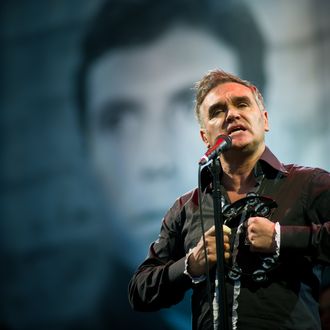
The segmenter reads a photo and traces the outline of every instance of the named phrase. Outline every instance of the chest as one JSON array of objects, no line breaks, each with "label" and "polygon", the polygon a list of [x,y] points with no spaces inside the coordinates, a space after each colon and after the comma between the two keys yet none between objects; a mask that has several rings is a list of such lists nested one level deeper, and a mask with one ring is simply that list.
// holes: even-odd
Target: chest
[{"label": "chest", "polygon": [[245,196],[246,198],[246,193],[241,193],[233,191],[227,191],[228,201],[229,199],[230,203],[233,203],[239,200],[244,198]]},{"label": "chest", "polygon": [[[284,225],[303,225],[308,224],[310,220],[306,214],[306,199],[304,196],[304,188],[300,182],[296,185],[292,185],[288,179],[280,179],[276,180],[270,179],[265,179],[258,188],[255,193],[273,200],[276,206],[272,212],[265,217],[274,222],[278,221]],[[214,209],[212,193],[208,193],[203,197],[202,208],[203,221],[200,215],[199,208],[187,208],[185,223],[183,229],[184,244],[187,251],[198,243],[202,235],[202,227],[206,232],[214,223]],[[227,206],[236,203],[245,198],[247,194],[233,191],[223,191],[223,204]]]}]

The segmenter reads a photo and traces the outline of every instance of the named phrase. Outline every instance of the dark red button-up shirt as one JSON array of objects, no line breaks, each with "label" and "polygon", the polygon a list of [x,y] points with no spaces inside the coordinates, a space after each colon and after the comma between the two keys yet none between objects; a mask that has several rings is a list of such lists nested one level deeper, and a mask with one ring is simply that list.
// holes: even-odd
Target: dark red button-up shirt
[{"label": "dark red button-up shirt", "polygon": [[[248,277],[241,276],[237,313],[237,329],[251,330],[264,329],[294,329],[309,330],[321,329],[318,311],[318,298],[322,273],[325,266],[330,264],[330,175],[326,170],[290,165],[284,165],[266,148],[254,171],[258,184],[256,188],[258,194],[272,199],[278,204],[269,217],[271,221],[280,223],[281,229],[280,253],[278,267],[269,272],[266,281],[259,283]],[[164,217],[158,239],[150,245],[148,257],[139,267],[129,283],[129,299],[133,308],[140,311],[153,311],[168,307],[181,301],[186,291],[192,287],[192,329],[213,329],[212,316],[209,307],[206,281],[194,285],[190,278],[184,274],[184,263],[187,252],[196,245],[202,235],[198,202],[198,190],[197,188],[177,199]],[[202,205],[205,230],[213,225],[213,203],[210,174],[206,168],[202,176],[202,191],[206,187]],[[227,275],[226,279],[229,317],[232,318],[233,282]],[[251,260],[256,260],[256,254],[245,250],[244,259],[247,267],[252,264]],[[214,284],[210,286],[214,291]],[[224,198],[226,193],[223,188]]]}]

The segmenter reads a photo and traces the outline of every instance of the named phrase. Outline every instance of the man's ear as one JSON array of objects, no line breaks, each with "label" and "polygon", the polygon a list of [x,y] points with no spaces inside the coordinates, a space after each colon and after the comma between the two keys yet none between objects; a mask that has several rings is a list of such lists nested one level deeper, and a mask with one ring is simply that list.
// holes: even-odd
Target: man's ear
[{"label": "man's ear", "polygon": [[263,112],[264,117],[265,131],[268,132],[270,130],[268,117],[268,113],[265,109]]},{"label": "man's ear", "polygon": [[206,130],[201,128],[200,131],[200,135],[204,143],[207,147],[207,148],[211,148],[209,147],[211,146],[208,138],[208,134],[207,134]]}]

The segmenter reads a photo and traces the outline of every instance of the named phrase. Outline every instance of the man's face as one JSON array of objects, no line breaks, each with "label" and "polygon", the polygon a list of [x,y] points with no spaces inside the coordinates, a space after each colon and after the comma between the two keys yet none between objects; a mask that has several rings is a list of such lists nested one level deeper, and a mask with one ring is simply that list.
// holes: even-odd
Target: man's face
[{"label": "man's face", "polygon": [[178,25],[162,37],[150,45],[131,48],[114,50],[101,58],[91,69],[88,78],[88,122],[89,126],[88,141],[91,157],[98,175],[105,189],[111,205],[112,221],[121,243],[129,253],[121,255],[133,268],[146,254],[146,248],[150,242],[157,239],[162,217],[177,197],[197,185],[198,160],[204,151],[198,135],[199,127],[194,117],[193,102],[194,95],[192,88],[194,84],[206,71],[219,66],[232,72],[237,72],[235,55],[217,40],[202,31],[189,29]]},{"label": "man's face", "polygon": [[212,89],[206,96],[200,108],[200,112],[203,125],[202,129],[200,130],[201,136],[204,142],[208,147],[213,145],[217,136],[221,134],[230,135],[232,138],[232,149],[237,149],[242,150],[253,151],[264,146],[264,132],[269,130],[268,121],[268,116],[267,112],[260,109],[250,88],[238,83],[228,82],[219,85]]}]

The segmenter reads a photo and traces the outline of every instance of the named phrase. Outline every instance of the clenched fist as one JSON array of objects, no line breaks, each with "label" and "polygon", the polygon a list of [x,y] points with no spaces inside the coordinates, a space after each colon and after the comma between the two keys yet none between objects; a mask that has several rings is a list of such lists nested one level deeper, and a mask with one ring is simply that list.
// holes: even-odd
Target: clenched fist
[{"label": "clenched fist", "polygon": [[270,253],[275,252],[276,247],[275,240],[275,224],[266,218],[260,217],[250,217],[247,221],[247,238],[250,245],[250,250],[253,252],[257,252]]},{"label": "clenched fist", "polygon": [[[203,237],[202,236],[197,245],[193,248],[192,252],[189,257],[188,262],[188,271],[191,276],[197,277],[205,274],[206,270],[206,265],[205,258]],[[215,265],[217,260],[216,255],[216,245],[215,226],[212,226],[205,234],[205,242],[208,260],[210,269]],[[224,225],[223,226],[224,254],[225,259],[229,260],[230,254],[230,238],[231,230],[228,226]]]}]

